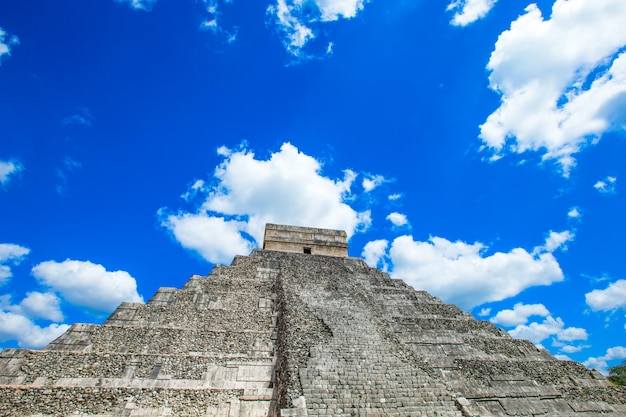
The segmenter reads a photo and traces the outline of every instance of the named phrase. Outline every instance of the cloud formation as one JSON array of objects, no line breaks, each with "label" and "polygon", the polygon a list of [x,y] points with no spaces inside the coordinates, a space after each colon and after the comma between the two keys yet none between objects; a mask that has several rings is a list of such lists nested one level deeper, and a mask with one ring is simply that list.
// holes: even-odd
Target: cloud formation
[{"label": "cloud formation", "polygon": [[39,282],[60,294],[62,298],[74,305],[83,307],[89,310],[101,312],[111,312],[122,302],[143,302],[142,298],[137,292],[136,280],[125,271],[108,271],[101,265],[86,261],[68,260],[61,262],[49,261],[43,262],[33,267],[32,272]]},{"label": "cloud formation", "polygon": [[367,192],[369,192],[373,190],[377,187],[383,184],[386,180],[382,175],[371,175],[365,177],[362,182],[363,189]]},{"label": "cloud formation", "polygon": [[91,126],[94,120],[94,116],[88,108],[82,108],[77,112],[69,116],[64,117],[61,122],[63,126],[74,125],[89,127]]},{"label": "cloud formation", "polygon": [[196,181],[183,196],[188,200],[194,196],[198,202],[198,208],[193,212],[180,211],[176,213],[170,213],[165,209],[160,209],[162,224],[183,247],[195,251],[208,261],[214,263],[229,263],[236,254],[246,255],[262,241],[265,223],[275,223],[345,230],[350,238],[357,231],[366,230],[371,222],[369,210],[357,211],[347,203],[352,196],[351,187],[358,174],[346,169],[343,179],[332,179],[322,175],[322,167],[319,161],[303,153],[289,143],[284,143],[278,152],[273,153],[267,160],[257,159],[252,151],[242,148],[234,150],[222,147],[217,152],[225,159],[215,170],[211,188],[201,182]]},{"label": "cloud formation", "polygon": [[[575,345],[569,344],[573,342],[588,340],[588,335],[586,330],[582,328],[572,327],[565,327],[563,320],[559,317],[554,318],[543,304],[532,304],[516,303],[512,309],[501,310],[489,320],[492,323],[506,327],[514,327],[507,332],[514,338],[530,340],[537,345],[539,345],[548,338],[552,338],[552,345],[559,348],[564,353],[573,353],[579,351],[588,346]],[[528,324],[529,317],[537,316],[545,318],[540,322],[536,321]]]},{"label": "cloud formation", "polygon": [[23,170],[23,166],[19,162],[13,161],[0,161],[0,186],[5,186],[10,181],[11,177]]},{"label": "cloud formation", "polygon": [[139,10],[150,11],[157,0],[116,0],[117,2],[122,3],[128,3],[130,7],[136,10]]},{"label": "cloud formation", "polygon": [[11,55],[11,51],[12,47],[19,44],[19,40],[17,36],[13,35],[9,35],[4,29],[0,27],[0,65],[3,59]]},{"label": "cloud formation", "polygon": [[480,136],[485,146],[495,153],[493,159],[497,159],[507,152],[518,153],[533,151],[541,153],[543,160],[557,161],[565,177],[576,163],[574,155],[586,145],[594,143],[608,130],[623,130],[626,126],[626,52],[622,51],[626,43],[626,33],[623,29],[623,23],[626,19],[626,2],[619,0],[606,0],[600,3],[594,0],[555,0],[550,19],[545,19],[536,4],[528,5],[525,13],[512,23],[510,29],[500,34],[488,64],[490,87],[501,96],[501,104],[480,127]]},{"label": "cloud formation", "polygon": [[4,244],[0,244],[0,284],[4,283],[8,278],[12,277],[12,274],[10,266],[6,264],[11,264],[18,265],[30,251],[30,249],[23,247],[19,245],[3,243]]},{"label": "cloud formation", "polygon": [[[341,19],[350,19],[355,17],[364,7],[367,0],[314,0],[310,1],[296,0],[276,0],[276,3],[269,6],[267,12],[272,19],[282,37],[283,44],[289,53],[296,58],[306,58],[307,54],[302,51],[307,45],[317,37],[316,27],[321,23],[331,22]],[[332,50],[332,43],[328,43],[325,50],[329,54]]]},{"label": "cloud formation", "polygon": [[595,183],[593,187],[601,194],[615,194],[616,190],[616,184],[617,178],[612,176],[607,176],[604,180],[600,180]]},{"label": "cloud formation", "polygon": [[408,221],[407,216],[401,213],[396,212],[392,212],[385,218],[388,220],[395,226],[398,227],[403,226],[408,224]]},{"label": "cloud formation", "polygon": [[447,7],[446,11],[454,11],[454,15],[450,23],[455,26],[466,26],[486,16],[496,3],[498,0],[453,0]]},{"label": "cloud formation", "polygon": [[527,323],[530,316],[539,316],[546,317],[550,314],[547,308],[542,304],[530,304],[518,303],[514,305],[513,309],[507,309],[499,311],[496,315],[489,320],[491,323],[509,327]]},{"label": "cloud formation", "polygon": [[546,251],[549,252],[553,252],[559,249],[564,251],[568,250],[567,249],[566,243],[573,240],[575,235],[572,231],[567,230],[562,232],[558,232],[550,231],[547,237],[544,245],[535,249],[536,252]]},{"label": "cloud formation", "polygon": [[200,25],[200,29],[206,31],[210,31],[216,34],[222,35],[225,39],[227,43],[232,43],[237,39],[238,29],[237,27],[227,29],[222,25],[221,18],[222,13],[221,9],[223,5],[219,3],[231,3],[233,0],[200,0],[204,8],[206,16]]},{"label": "cloud formation", "polygon": [[583,215],[578,207],[572,207],[568,212],[567,214],[568,218],[573,219],[581,219],[579,218]]},{"label": "cloud formation", "polygon": [[555,239],[555,236],[566,236],[566,232],[557,233],[551,232],[543,245],[536,247],[530,252],[523,248],[515,248],[507,252],[497,252],[487,256],[487,246],[477,242],[470,244],[460,241],[453,242],[443,237],[431,237],[426,241],[415,241],[411,235],[398,236],[392,243],[387,253],[381,254],[382,242],[372,247],[365,254],[370,265],[376,265],[380,262],[388,262],[391,267],[391,276],[402,279],[415,288],[427,291],[441,298],[448,303],[454,303],[467,310],[487,302],[500,301],[517,295],[529,287],[552,284],[563,280],[564,276],[558,262],[552,252],[560,248],[568,239]]},{"label": "cloud formation", "polygon": [[585,299],[588,306],[595,311],[608,311],[620,308],[626,310],[626,280],[621,279],[612,283],[605,289],[596,289],[586,294],[585,295]]},{"label": "cloud formation", "polygon": [[[369,266],[374,268],[378,267],[381,260],[384,259],[389,243],[386,239],[381,239],[368,242],[364,247],[361,255]],[[386,270],[386,265],[383,265],[381,269]]]},{"label": "cloud formation", "polygon": [[42,319],[56,322],[60,322],[64,320],[64,316],[60,308],[60,304],[61,300],[53,293],[43,293],[36,291],[27,293],[27,295],[14,310],[15,310],[32,319]]},{"label": "cloud formation", "polygon": [[20,347],[29,348],[41,348],[64,333],[71,326],[64,324],[52,323],[45,327],[41,327],[22,315],[10,312],[0,311],[0,341],[17,340]]},{"label": "cloud formation", "polygon": [[560,317],[554,318],[549,314],[542,322],[533,322],[527,325],[522,323],[508,332],[514,338],[529,340],[537,345],[552,336],[556,337],[556,342],[570,342],[582,340],[587,340],[588,336],[585,329],[572,327],[565,328],[564,322]]},{"label": "cloud formation", "polygon": [[614,347],[608,348],[605,354],[599,357],[590,357],[583,363],[586,367],[590,368],[594,368],[606,375],[608,374],[608,365],[607,361],[612,361],[626,359],[626,347],[622,346],[616,346]]}]

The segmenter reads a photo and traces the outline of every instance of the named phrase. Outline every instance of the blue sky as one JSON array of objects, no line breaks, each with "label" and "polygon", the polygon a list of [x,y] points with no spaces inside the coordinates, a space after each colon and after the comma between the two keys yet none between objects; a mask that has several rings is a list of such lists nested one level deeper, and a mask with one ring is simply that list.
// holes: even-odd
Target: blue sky
[{"label": "blue sky", "polygon": [[246,254],[259,245],[265,222],[344,229],[350,236],[350,255],[357,257],[509,331],[513,336],[529,339],[560,357],[577,360],[603,371],[626,358],[626,230],[623,182],[626,151],[626,3],[622,0],[547,0],[538,2],[482,0],[438,2],[398,0],[231,0],[34,1],[0,2],[0,346],[40,348],[76,322],[101,322],[122,301],[144,302],[161,286],[181,287],[191,274],[207,274],[215,263],[229,264],[235,254]]}]

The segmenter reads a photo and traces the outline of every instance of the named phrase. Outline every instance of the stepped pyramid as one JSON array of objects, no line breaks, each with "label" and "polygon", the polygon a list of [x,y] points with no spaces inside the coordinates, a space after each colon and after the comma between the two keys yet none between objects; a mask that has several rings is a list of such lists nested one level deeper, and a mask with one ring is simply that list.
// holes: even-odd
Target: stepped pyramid
[{"label": "stepped pyramid", "polygon": [[124,303],[101,325],[76,324],[41,351],[8,348],[0,353],[0,416],[22,417],[239,416],[448,416],[626,416],[626,389],[612,386],[603,376],[575,362],[561,361],[527,341],[513,339],[504,331],[422,291],[418,291],[355,258],[347,257],[346,232],[267,224],[263,249],[254,250],[249,256],[237,256],[230,266],[216,266],[208,276],[192,276],[182,289],[162,288],[145,304]]}]

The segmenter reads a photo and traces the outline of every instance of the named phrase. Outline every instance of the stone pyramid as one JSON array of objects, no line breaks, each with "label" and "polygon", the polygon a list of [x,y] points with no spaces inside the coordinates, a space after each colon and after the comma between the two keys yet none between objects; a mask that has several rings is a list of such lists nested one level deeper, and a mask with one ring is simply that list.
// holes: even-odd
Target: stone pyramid
[{"label": "stone pyramid", "polygon": [[192,276],[182,289],[162,288],[145,304],[124,303],[101,325],[77,324],[43,350],[7,349],[0,353],[0,416],[22,417],[221,416],[449,416],[626,416],[626,389],[611,385],[603,376],[575,362],[561,361],[527,341],[513,339],[505,332],[422,291],[418,291],[355,258],[348,257],[345,232],[267,224],[264,248],[234,259],[230,266],[216,266],[208,276]]}]

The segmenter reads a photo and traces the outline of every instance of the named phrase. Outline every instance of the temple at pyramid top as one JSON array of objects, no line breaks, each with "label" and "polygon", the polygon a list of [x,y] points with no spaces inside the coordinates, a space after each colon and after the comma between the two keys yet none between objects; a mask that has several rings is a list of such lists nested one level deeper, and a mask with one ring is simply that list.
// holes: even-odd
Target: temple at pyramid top
[{"label": "temple at pyramid top", "polygon": [[341,257],[348,257],[348,252],[347,235],[345,231],[328,229],[294,226],[271,224],[267,223],[265,231],[263,249],[283,252],[300,253]]}]

